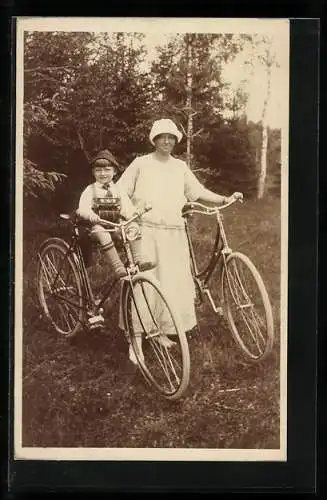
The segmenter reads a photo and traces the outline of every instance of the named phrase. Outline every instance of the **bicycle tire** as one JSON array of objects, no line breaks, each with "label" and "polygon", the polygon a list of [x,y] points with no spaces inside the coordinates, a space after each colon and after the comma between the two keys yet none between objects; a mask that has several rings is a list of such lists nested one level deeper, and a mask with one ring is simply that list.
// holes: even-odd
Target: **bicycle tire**
[{"label": "bicycle tire", "polygon": [[[82,324],[84,315],[83,310],[83,291],[79,268],[76,262],[73,254],[67,255],[68,245],[65,241],[59,238],[49,238],[41,246],[38,254],[37,273],[37,292],[40,305],[46,319],[57,332],[66,337],[73,337],[77,332]],[[47,301],[45,291],[44,278],[49,289],[51,288],[50,279],[55,271],[57,273],[57,277],[53,283],[59,282],[60,286],[56,290],[55,297],[52,290],[48,290],[52,296],[52,305]],[[69,286],[65,284],[65,273],[68,277],[70,273],[73,279]],[[56,265],[59,260],[60,266],[57,270]],[[54,260],[57,255],[58,261]],[[63,323],[66,322],[66,329]]]},{"label": "bicycle tire", "polygon": [[[132,286],[127,286],[123,297],[124,317],[125,329],[129,338],[142,373],[147,382],[167,399],[176,400],[182,397],[188,387],[190,375],[190,360],[189,349],[186,335],[179,325],[176,312],[165,296],[158,282],[153,278],[147,277],[141,273],[132,280]],[[170,348],[161,346],[162,331],[164,327],[168,337],[172,337],[175,344]],[[137,338],[142,327],[142,352],[140,352]],[[165,359],[166,354],[168,359]]]},{"label": "bicycle tire", "polygon": [[[232,334],[235,341],[245,357],[252,362],[261,361],[269,354],[272,349],[274,341],[274,330],[272,309],[268,293],[262,278],[252,261],[245,255],[239,252],[233,252],[227,258],[223,267],[221,280],[223,304],[224,312]],[[247,270],[248,274],[252,279],[256,289],[259,293],[262,303],[265,327],[264,336],[261,334],[260,325],[261,319],[257,318],[254,309],[252,299],[245,288],[244,279],[244,273],[240,277],[241,271],[241,266]],[[236,309],[238,309],[243,323],[249,331],[252,325],[254,332],[251,331],[249,339],[244,339],[240,332],[240,323],[235,322],[235,315],[232,311],[232,304],[236,304]],[[247,310],[251,310],[248,319],[244,318]],[[257,341],[257,349],[255,352],[254,345]],[[235,271],[234,278],[231,274]],[[237,304],[241,300],[244,302]]]}]

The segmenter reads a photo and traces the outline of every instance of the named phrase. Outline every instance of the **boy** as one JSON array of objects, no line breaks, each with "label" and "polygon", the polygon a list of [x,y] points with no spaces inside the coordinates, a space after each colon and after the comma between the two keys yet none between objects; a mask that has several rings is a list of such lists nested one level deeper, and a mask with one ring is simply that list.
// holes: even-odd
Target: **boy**
[{"label": "boy", "polygon": [[[114,222],[118,222],[121,217],[128,219],[138,212],[126,194],[114,184],[113,178],[119,170],[119,164],[109,150],[104,150],[99,152],[91,162],[92,172],[95,179],[95,182],[87,186],[82,193],[80,197],[77,213],[80,217],[89,221],[92,226],[90,232],[91,239],[100,244],[100,247],[106,256],[112,271],[117,277],[124,277],[127,273],[116,249],[111,235],[99,222],[101,218]],[[131,247],[132,252],[135,262],[144,270],[153,268],[154,264],[150,262],[142,262],[140,250],[140,239],[133,241]]]},{"label": "boy", "polygon": [[[95,179],[95,182],[87,186],[82,193],[80,197],[77,213],[80,217],[90,222],[91,226],[90,235],[92,240],[100,244],[100,247],[106,256],[112,271],[117,277],[125,277],[127,273],[116,249],[110,233],[99,223],[101,218],[107,220],[114,222],[118,222],[121,217],[128,219],[138,213],[127,194],[113,182],[113,178],[119,170],[119,164],[111,153],[107,149],[99,152],[91,162],[92,172]],[[155,263],[143,261],[140,247],[141,243],[141,236],[130,243],[131,251],[135,262],[142,271],[149,270],[155,267]],[[129,359],[133,366],[137,366],[137,361],[132,346],[129,344]],[[92,318],[92,327],[96,327],[103,324],[103,319],[102,314]],[[141,350],[141,337],[137,341]]]}]

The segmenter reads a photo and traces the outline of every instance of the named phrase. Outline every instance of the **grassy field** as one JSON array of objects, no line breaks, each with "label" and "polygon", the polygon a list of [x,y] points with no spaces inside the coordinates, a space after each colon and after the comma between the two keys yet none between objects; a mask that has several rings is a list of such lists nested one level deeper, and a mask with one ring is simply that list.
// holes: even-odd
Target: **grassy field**
[{"label": "grassy field", "polygon": [[[254,261],[266,284],[273,306],[276,339],[273,351],[263,363],[254,365],[244,361],[222,319],[217,319],[207,303],[198,312],[199,327],[189,337],[192,372],[190,385],[184,398],[172,403],[162,399],[148,387],[139,373],[132,374],[126,369],[127,347],[123,334],[111,325],[102,333],[82,333],[70,340],[62,338],[48,328],[40,314],[35,289],[36,248],[44,235],[30,237],[27,229],[24,238],[23,375],[23,446],[58,447],[90,447],[235,448],[279,448],[279,309],[280,285],[280,200],[267,199],[263,201],[248,201],[242,205],[236,204],[225,212],[225,228],[232,248],[244,252]],[[208,255],[214,232],[213,221],[197,220],[197,252],[201,259]]]}]

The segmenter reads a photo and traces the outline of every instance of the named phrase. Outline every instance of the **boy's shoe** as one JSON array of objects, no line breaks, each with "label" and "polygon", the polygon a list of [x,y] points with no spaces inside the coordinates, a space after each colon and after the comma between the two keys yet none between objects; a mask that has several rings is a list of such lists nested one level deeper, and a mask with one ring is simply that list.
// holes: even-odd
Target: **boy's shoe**
[{"label": "boy's shoe", "polygon": [[90,329],[92,329],[101,328],[104,324],[104,318],[101,313],[96,315],[94,315],[88,318],[88,325]]},{"label": "boy's shoe", "polygon": [[156,263],[155,263],[151,261],[144,261],[146,262],[137,263],[138,267],[139,267],[140,271],[145,271],[150,270],[156,267]]}]

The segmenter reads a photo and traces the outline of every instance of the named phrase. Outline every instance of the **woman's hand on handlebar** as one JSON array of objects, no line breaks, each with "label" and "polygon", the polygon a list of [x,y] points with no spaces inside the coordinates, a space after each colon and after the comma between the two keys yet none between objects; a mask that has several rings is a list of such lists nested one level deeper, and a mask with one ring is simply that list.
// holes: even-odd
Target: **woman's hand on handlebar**
[{"label": "woman's hand on handlebar", "polygon": [[241,203],[243,200],[243,193],[239,192],[234,192],[231,196],[227,197],[226,196],[225,204],[235,201],[239,200]]}]

